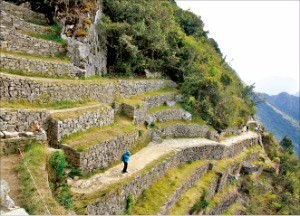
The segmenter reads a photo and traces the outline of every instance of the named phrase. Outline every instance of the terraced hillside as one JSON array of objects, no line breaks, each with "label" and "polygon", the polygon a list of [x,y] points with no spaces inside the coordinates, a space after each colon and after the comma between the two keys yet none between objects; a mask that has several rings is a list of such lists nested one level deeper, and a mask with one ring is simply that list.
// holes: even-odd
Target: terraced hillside
[{"label": "terraced hillside", "polygon": [[[193,214],[201,212],[207,214],[220,214],[227,211],[237,215],[240,208],[239,181],[240,174],[251,174],[263,169],[263,165],[252,165],[260,158],[267,158],[263,152],[260,133],[248,131],[235,131],[236,135],[220,133],[193,116],[181,107],[182,96],[176,83],[165,78],[136,79],[91,77],[83,79],[85,75],[83,70],[77,67],[65,56],[64,43],[59,40],[49,40],[45,35],[52,34],[54,28],[48,25],[44,15],[1,1],[1,50],[0,79],[1,113],[0,119],[1,141],[1,162],[19,151],[21,158],[16,173],[9,172],[20,180],[20,185],[10,185],[16,192],[13,197],[18,197],[18,204],[31,214],[74,214],[107,214]],[[132,153],[127,174],[122,174],[121,155],[128,150]],[[33,24],[33,20],[38,20],[41,25]],[[10,207],[3,212],[14,209]],[[9,164],[0,164],[4,167]]]}]

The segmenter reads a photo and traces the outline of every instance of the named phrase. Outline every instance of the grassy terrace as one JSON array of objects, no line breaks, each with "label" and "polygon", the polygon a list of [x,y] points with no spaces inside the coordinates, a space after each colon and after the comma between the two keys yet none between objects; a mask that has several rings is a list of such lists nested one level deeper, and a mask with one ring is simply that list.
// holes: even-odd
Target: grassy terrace
[{"label": "grassy terrace", "polygon": [[166,94],[170,94],[179,93],[179,90],[168,87],[160,90],[152,91],[141,94],[139,94],[129,98],[119,99],[118,100],[119,103],[123,103],[128,104],[133,106],[137,106],[142,105],[143,101],[148,97],[160,95]]},{"label": "grassy terrace", "polygon": [[20,196],[22,205],[27,211],[31,215],[41,215],[48,214],[40,197],[25,166],[24,161],[25,160],[33,176],[41,194],[42,194],[51,214],[54,215],[67,215],[68,213],[64,208],[60,206],[52,196],[52,193],[49,187],[47,179],[47,173],[45,169],[47,157],[46,146],[38,144],[33,143],[26,149],[30,149],[28,151],[24,150],[24,160],[21,160],[18,167],[18,172],[22,183]]},{"label": "grassy terrace", "polygon": [[175,152],[171,152],[159,158],[148,165],[141,171],[119,181],[106,187],[92,193],[86,194],[81,194],[73,193],[73,198],[75,202],[75,207],[77,215],[78,214],[84,214],[85,209],[87,205],[94,203],[97,199],[106,195],[110,192],[113,191],[117,191],[124,185],[129,183],[134,180],[137,176],[145,173],[149,171],[156,166],[175,154]]},{"label": "grassy terrace", "polygon": [[112,125],[106,126],[100,128],[96,127],[91,128],[86,131],[82,132],[77,132],[68,136],[64,138],[63,137],[62,143],[67,145],[79,151],[84,151],[88,149],[88,148],[101,142],[120,135],[132,132],[136,129],[131,119],[129,119],[125,117],[116,116],[115,121]]},{"label": "grassy terrace", "polygon": [[177,104],[173,107],[168,107],[167,105],[163,105],[152,108],[148,110],[148,113],[151,114],[162,111],[169,110],[173,110],[182,108],[179,103],[175,103]]},{"label": "grassy terrace", "polygon": [[[65,77],[50,77],[52,78],[46,77],[33,77],[33,74],[31,74],[27,76],[25,75],[14,74],[13,75],[14,71],[6,72],[5,70],[1,69],[0,72],[0,76],[4,77],[7,76],[17,78],[32,80],[36,82],[43,83],[65,84],[71,84],[76,85],[81,84],[85,85],[86,84],[99,84],[114,83],[118,81],[116,79],[102,78],[104,77],[94,76],[82,79]],[[14,72],[17,73],[18,73],[18,71]],[[20,73],[23,71],[19,71]]]},{"label": "grassy terrace", "polygon": [[99,104],[99,102],[93,101],[65,101],[51,102],[46,104],[42,103],[34,102],[30,102],[24,99],[20,99],[22,100],[10,101],[0,101],[1,108],[7,108],[13,110],[21,109],[36,110],[48,110],[50,109],[55,110],[71,108],[89,106]]},{"label": "grassy terrace", "polygon": [[30,54],[22,52],[16,52],[8,51],[1,49],[0,50],[0,54],[4,54],[13,56],[19,58],[24,58],[32,60],[37,60],[46,61],[62,63],[70,63],[70,59],[69,59],[66,57],[50,57],[39,55]]},{"label": "grassy terrace", "polygon": [[90,106],[86,107],[85,106],[79,107],[75,107],[77,108],[73,110],[71,109],[66,111],[64,110],[60,110],[62,111],[56,110],[56,111],[51,113],[51,117],[58,120],[62,120],[66,119],[79,117],[81,115],[88,112],[93,112],[97,110],[100,110],[100,112],[105,108],[109,107],[108,105],[104,104],[94,103],[96,104],[91,104]]},{"label": "grassy terrace", "polygon": [[234,184],[228,186],[219,192],[220,193],[215,194],[210,203],[207,209],[205,210],[209,211],[209,210],[214,208],[219,204],[221,203],[228,198],[228,196],[232,195],[236,193],[237,193],[236,182],[232,183]]},{"label": "grassy terrace", "polygon": [[194,187],[190,189],[178,200],[177,204],[173,206],[173,208],[168,211],[167,214],[174,215],[184,215],[188,213],[198,199],[200,198],[204,191],[208,189],[213,180],[217,178],[217,172],[221,172],[228,168],[235,163],[239,163],[252,153],[261,149],[257,146],[251,149],[248,149],[234,158],[224,159],[223,159],[219,161],[214,161],[218,163],[217,164],[212,171],[210,171],[203,176],[200,180],[195,183]]},{"label": "grassy terrace", "polygon": [[160,212],[160,208],[168,199],[174,192],[180,186],[191,177],[195,170],[208,163],[208,161],[197,161],[195,162],[183,164],[176,168],[169,170],[164,177],[160,179],[152,185],[149,189],[145,190],[141,197],[135,203],[130,211],[130,214],[139,215],[154,215]]},{"label": "grassy terrace", "polygon": [[221,214],[224,215],[239,215],[241,211],[242,211],[246,208],[240,203],[238,202],[236,203],[235,203],[231,206],[225,211]]}]

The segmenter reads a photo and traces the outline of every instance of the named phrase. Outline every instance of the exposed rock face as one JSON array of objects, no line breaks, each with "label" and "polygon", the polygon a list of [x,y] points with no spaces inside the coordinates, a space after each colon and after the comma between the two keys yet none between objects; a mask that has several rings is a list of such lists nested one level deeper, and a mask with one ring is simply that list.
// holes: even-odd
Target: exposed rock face
[{"label": "exposed rock face", "polygon": [[101,0],[95,0],[91,1],[83,0],[73,2],[63,2],[57,3],[52,1],[56,6],[55,18],[63,27],[62,36],[68,43],[68,55],[71,59],[72,63],[85,71],[85,76],[100,75],[106,74],[106,53],[105,36],[99,35],[99,31],[97,29],[97,24],[102,16]]}]

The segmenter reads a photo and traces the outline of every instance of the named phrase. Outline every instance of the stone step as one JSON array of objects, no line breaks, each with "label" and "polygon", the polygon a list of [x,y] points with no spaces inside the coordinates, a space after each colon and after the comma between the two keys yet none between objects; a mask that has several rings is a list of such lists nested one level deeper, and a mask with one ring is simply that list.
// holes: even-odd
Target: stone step
[{"label": "stone step", "polygon": [[174,215],[196,214],[203,213],[203,209],[196,207],[200,200],[205,198],[209,201],[219,192],[230,185],[235,177],[233,176],[239,176],[241,169],[241,165],[246,161],[250,161],[257,160],[259,153],[260,149],[256,146],[247,150],[232,158],[225,158],[221,160],[217,161],[210,161],[211,164],[210,171],[203,175],[201,179],[195,183],[193,188],[191,188],[178,199],[175,205],[172,206],[167,212],[167,214]]},{"label": "stone step", "polygon": [[67,160],[75,167],[81,170],[86,173],[91,171],[105,168],[111,164],[120,160],[121,155],[128,150],[135,146],[138,142],[138,132],[131,122],[124,118],[117,117],[117,121],[113,124],[109,126],[105,126],[100,128],[94,127],[89,129],[83,133],[79,132],[67,137],[61,141],[61,147],[64,149]]},{"label": "stone step", "polygon": [[99,127],[99,128],[104,126],[109,125],[114,122],[114,110],[109,106],[105,104],[95,104],[97,105],[86,106],[68,109],[50,111],[50,116],[49,116],[47,133],[48,135],[48,141],[50,146],[58,148],[60,147],[61,141],[63,138],[74,133],[79,132],[83,132],[93,127]]},{"label": "stone step", "polygon": [[21,18],[25,20],[37,21],[42,24],[47,24],[47,20],[44,14],[38,13],[28,9],[24,7],[18,6],[14,4],[6,2],[7,1],[1,1],[0,4],[0,8],[6,12]]},{"label": "stone step", "polygon": [[[125,211],[126,205],[126,198],[130,195],[136,198],[140,196],[145,189],[149,188],[151,184],[164,176],[167,171],[189,161],[206,160],[219,160],[225,157],[224,153],[228,147],[209,140],[201,139],[197,138],[187,144],[185,140],[178,140],[182,146],[180,148],[176,147],[178,144],[173,144],[175,149],[168,153],[164,150],[160,149],[160,146],[165,146],[164,142],[160,144],[155,144],[155,151],[160,151],[162,155],[159,159],[154,159],[148,164],[143,166],[142,170],[136,171],[128,176],[119,176],[118,174],[121,170],[121,164],[108,170],[102,174],[97,174],[86,180],[79,180],[79,184],[75,183],[71,183],[73,186],[72,190],[75,201],[79,206],[76,213],[83,214],[117,214]],[[243,136],[244,141],[243,144],[245,147],[250,145],[253,139],[247,136]],[[131,163],[139,157],[139,153],[149,148],[154,144],[149,144],[146,148],[137,153],[132,156]],[[86,203],[83,207],[80,203]],[[148,149],[147,154],[151,155]]]},{"label": "stone step", "polygon": [[113,80],[106,79],[84,80],[60,79],[41,78],[35,77],[29,77],[9,74],[1,72],[0,75],[0,90],[1,100],[8,101],[13,101],[24,100],[33,103],[46,104],[54,102],[73,101],[96,101],[103,103],[112,104],[116,95],[116,86]]},{"label": "stone step", "polygon": [[1,25],[4,26],[9,29],[20,30],[26,32],[34,32],[42,34],[48,34],[54,32],[48,26],[44,26],[38,25],[31,23],[25,21],[24,19],[14,15],[13,14],[1,9],[0,12]]},{"label": "stone step", "polygon": [[177,89],[172,89],[168,88],[168,89],[149,92],[142,94],[136,95],[130,98],[122,99],[117,102],[120,104],[120,108],[118,111],[127,116],[131,118],[137,125],[142,124],[145,122],[148,110],[155,107],[160,106],[169,101],[175,101],[177,102],[181,100],[182,96]]},{"label": "stone step", "polygon": [[149,187],[134,204],[130,210],[130,214],[139,215],[155,215],[159,214],[164,215],[169,208],[179,199],[181,195],[194,185],[194,183],[198,180],[208,171],[209,167],[209,161],[197,161],[180,165],[179,167],[170,170],[160,179]]},{"label": "stone step", "polygon": [[83,73],[80,69],[74,66],[68,61],[62,61],[55,58],[51,59],[52,58],[40,58],[35,56],[27,55],[29,54],[24,55],[16,53],[1,51],[0,49],[0,56],[1,60],[0,65],[0,70],[11,72],[16,72],[14,71],[32,76],[55,77],[74,77],[79,76]]},{"label": "stone step", "polygon": [[63,55],[66,53],[66,49],[64,48],[62,44],[54,42],[49,40],[45,40],[33,37],[20,32],[13,29],[6,28],[5,26],[0,26],[0,35],[1,49],[9,51],[17,52],[21,52],[31,54],[47,56],[53,57],[61,55]]}]

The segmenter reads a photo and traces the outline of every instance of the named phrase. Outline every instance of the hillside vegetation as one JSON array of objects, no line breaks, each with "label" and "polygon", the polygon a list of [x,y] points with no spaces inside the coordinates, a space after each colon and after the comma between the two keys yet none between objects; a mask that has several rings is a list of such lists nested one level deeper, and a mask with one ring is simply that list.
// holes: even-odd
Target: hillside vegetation
[{"label": "hillside vegetation", "polygon": [[184,95],[184,107],[188,110],[199,116],[220,131],[233,126],[242,126],[247,120],[249,115],[254,113],[253,104],[249,97],[251,91],[251,87],[244,87],[241,81],[234,71],[225,61],[217,44],[203,29],[204,24],[199,17],[189,11],[181,10],[173,1],[149,0],[103,0],[103,7],[104,16],[98,26],[99,34],[107,44],[108,71],[110,76],[135,76],[144,74],[145,69],[155,72],[160,72],[179,83],[181,91]]}]

